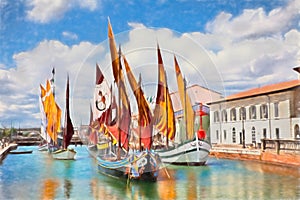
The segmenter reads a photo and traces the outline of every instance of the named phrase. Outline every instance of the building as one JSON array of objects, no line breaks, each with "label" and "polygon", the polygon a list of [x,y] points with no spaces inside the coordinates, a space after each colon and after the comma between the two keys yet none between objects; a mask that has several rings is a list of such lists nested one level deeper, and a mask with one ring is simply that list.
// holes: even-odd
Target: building
[{"label": "building", "polygon": [[248,90],[229,96],[222,100],[210,102],[210,124],[211,144],[238,144],[249,145],[251,144],[260,146],[261,138],[274,139],[289,139],[300,138],[300,133],[299,129],[300,123],[300,80],[291,80],[293,81],[282,82]]},{"label": "building", "polygon": [[[209,102],[215,101],[219,100],[223,98],[221,94],[212,90],[210,90],[206,88],[195,84],[196,85],[192,85],[185,90],[187,91],[189,98],[190,96],[191,103],[195,112],[199,111],[199,103],[201,103],[204,105],[204,109],[209,113],[209,108],[205,105]],[[170,94],[174,111],[175,112],[175,116],[177,119],[183,117],[183,113],[179,92],[177,91]]]},{"label": "building", "polygon": [[[209,125],[209,112],[210,114],[209,108],[206,103],[213,101],[217,101],[223,98],[221,94],[217,92],[201,86],[195,84],[190,86],[191,87],[187,87],[186,92],[187,92],[192,104],[195,115],[195,117],[194,130],[198,130],[200,125],[199,113],[200,109],[200,103],[203,105],[201,110],[208,114],[207,116],[202,116],[202,121],[203,129],[206,130],[207,139],[210,140]],[[183,119],[183,114],[184,116],[183,109],[181,103],[180,96],[178,91],[177,91],[170,94],[174,111],[176,127],[176,136],[180,136],[180,133],[185,133],[185,122]]]}]

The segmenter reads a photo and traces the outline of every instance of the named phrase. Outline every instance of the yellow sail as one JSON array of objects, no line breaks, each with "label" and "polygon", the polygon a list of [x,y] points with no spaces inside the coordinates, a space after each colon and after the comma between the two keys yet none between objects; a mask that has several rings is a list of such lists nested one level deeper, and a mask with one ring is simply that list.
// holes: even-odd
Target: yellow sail
[{"label": "yellow sail", "polygon": [[54,142],[55,143],[57,143],[57,134],[60,130],[61,120],[61,111],[60,107],[56,104],[53,93],[51,92],[48,99],[48,105],[47,112],[48,110],[47,119],[48,123],[47,124],[47,132],[51,138]]},{"label": "yellow sail", "polygon": [[[131,120],[131,110],[129,101],[126,89],[125,82],[124,74],[123,74],[121,62],[121,51],[120,49],[118,54],[115,43],[113,31],[110,22],[108,22],[108,32],[110,51],[111,54],[112,68],[114,79],[118,87],[119,100],[118,123],[118,128],[117,132],[113,133],[115,137],[117,136],[118,140],[120,140],[120,144],[126,149],[128,149],[128,139]],[[118,137],[117,134],[119,135]]]},{"label": "yellow sail", "polygon": [[177,81],[178,89],[179,93],[182,107],[184,116],[184,120],[186,127],[186,133],[187,139],[193,139],[194,135],[194,112],[192,106],[191,101],[187,92],[186,91],[185,81],[184,81],[179,65],[175,56],[174,57],[175,68]]},{"label": "yellow sail", "polygon": [[166,75],[164,69],[163,63],[159,47],[157,47],[158,57],[158,84],[156,101],[156,105],[154,111],[154,122],[156,126],[157,131],[168,137],[170,139],[174,139],[175,133],[175,119],[173,107],[172,103],[168,89]]}]

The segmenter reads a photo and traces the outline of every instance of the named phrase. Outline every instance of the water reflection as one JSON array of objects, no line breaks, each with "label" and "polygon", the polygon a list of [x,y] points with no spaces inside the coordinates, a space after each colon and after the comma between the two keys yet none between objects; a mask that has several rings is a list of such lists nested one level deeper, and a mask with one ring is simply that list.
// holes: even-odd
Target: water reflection
[{"label": "water reflection", "polygon": [[169,166],[165,169],[160,170],[157,182],[153,183],[144,183],[130,182],[128,185],[126,180],[118,180],[102,175],[97,169],[97,162],[89,156],[86,150],[77,147],[77,151],[80,158],[73,162],[67,161],[57,161],[52,159],[47,153],[43,153],[36,151],[31,156],[25,155],[14,156],[8,155],[0,167],[0,199],[112,199],[191,199],[300,199],[300,180],[299,169],[272,165],[268,165],[261,163],[240,161],[209,159],[207,166],[195,167]]},{"label": "water reflection", "polygon": [[41,199],[45,200],[54,199],[55,199],[56,193],[56,191],[59,186],[59,181],[55,179],[45,179],[43,183],[41,191],[42,191]]},{"label": "water reflection", "polygon": [[66,199],[70,199],[71,189],[72,191],[73,186],[71,181],[67,179],[65,179],[64,182],[64,194]]}]

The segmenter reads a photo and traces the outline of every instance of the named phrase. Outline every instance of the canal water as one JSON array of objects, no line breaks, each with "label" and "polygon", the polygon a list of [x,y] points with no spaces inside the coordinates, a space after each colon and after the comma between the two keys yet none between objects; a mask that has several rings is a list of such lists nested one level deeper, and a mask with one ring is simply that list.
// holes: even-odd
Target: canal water
[{"label": "canal water", "polygon": [[300,199],[300,173],[299,169],[264,164],[260,163],[245,161],[237,161],[209,158],[207,166],[195,167],[167,166],[166,170],[160,171],[160,175],[158,181],[154,183],[127,183],[126,181],[114,179],[103,175],[97,171],[97,165],[94,159],[89,154],[84,146],[78,146],[74,148],[78,153],[75,161],[63,161],[53,160],[47,152],[39,152],[35,146],[29,147],[18,147],[18,150],[33,150],[33,154],[9,154],[0,165],[0,199],[26,199],[30,200],[39,199],[105,199],[189,199]]}]

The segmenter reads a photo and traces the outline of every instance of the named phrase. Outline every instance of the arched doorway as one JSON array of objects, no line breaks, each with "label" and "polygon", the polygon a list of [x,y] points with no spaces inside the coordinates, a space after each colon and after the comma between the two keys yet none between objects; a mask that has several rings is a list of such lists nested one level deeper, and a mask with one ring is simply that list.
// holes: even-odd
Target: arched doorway
[{"label": "arched doorway", "polygon": [[296,124],[294,129],[295,137],[296,138],[300,139],[300,133],[299,126],[300,125]]}]

